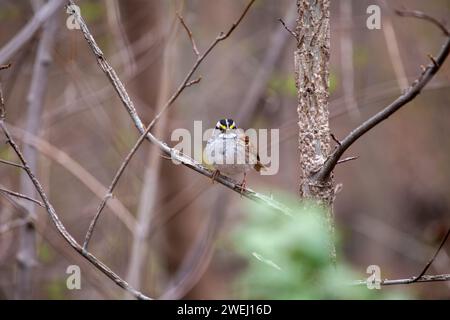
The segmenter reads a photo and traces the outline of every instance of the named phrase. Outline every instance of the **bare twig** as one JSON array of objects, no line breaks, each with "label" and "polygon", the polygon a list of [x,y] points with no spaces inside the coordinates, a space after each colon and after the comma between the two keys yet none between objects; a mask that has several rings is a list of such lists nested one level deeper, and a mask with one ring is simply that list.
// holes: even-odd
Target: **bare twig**
[{"label": "bare twig", "polygon": [[416,10],[404,10],[396,9],[395,11],[397,15],[404,17],[412,17],[422,19],[428,21],[432,23],[440,29],[446,36],[450,36],[450,30],[441,22],[435,18],[423,12]]},{"label": "bare twig", "polygon": [[[281,57],[291,35],[280,28],[275,28],[270,37],[270,41],[263,59],[260,64],[250,85],[249,86],[238,113],[237,118],[241,128],[250,127],[251,121],[253,117],[261,99],[266,93],[267,85],[276,66],[278,61]],[[288,24],[294,24],[297,15],[296,8],[296,3],[294,1],[287,9],[284,18]]]},{"label": "bare twig", "polygon": [[352,157],[343,158],[345,159],[340,159],[337,163],[337,164],[341,164],[349,161],[355,160],[359,158],[359,156],[350,156]]},{"label": "bare twig", "polygon": [[0,49],[0,65],[12,59],[17,51],[21,49],[33,36],[39,29],[46,20],[51,16],[59,9],[63,6],[65,0],[50,0],[37,12],[36,12],[31,20],[16,34],[14,38],[10,40],[7,44]]},{"label": "bare twig", "polygon": [[186,85],[186,87],[189,87],[195,84],[197,84],[201,81],[202,77],[200,76],[199,78],[189,81]]},{"label": "bare twig", "polygon": [[182,16],[177,12],[177,14],[176,12],[178,18],[186,31],[191,42],[192,48],[194,52],[197,57],[200,56],[200,53],[197,48],[193,35],[191,31],[185,22]]},{"label": "bare twig", "polygon": [[109,187],[107,192],[99,206],[97,211],[89,227],[84,240],[83,249],[87,250],[88,245],[94,229],[100,215],[106,204],[108,199],[112,197],[112,193],[124,171],[131,159],[138,149],[146,137],[149,130],[149,126],[146,131],[141,135],[122,163],[119,169],[116,173],[110,186]]},{"label": "bare twig", "polygon": [[[385,15],[383,22],[383,28],[382,28],[386,44],[387,49],[394,72],[400,91],[402,91],[408,88],[408,83],[404,65],[401,55],[397,38],[395,30],[392,23],[390,15]],[[381,3],[383,7],[387,10],[389,10],[389,7],[385,0],[382,0]]]},{"label": "bare twig", "polygon": [[223,224],[223,220],[226,212],[226,204],[229,199],[229,193],[224,196],[218,193],[217,196],[218,197],[211,211],[210,217],[204,231],[200,233],[183,260],[175,275],[161,296],[161,299],[176,300],[182,299],[196,284],[200,279],[206,270],[212,257],[214,244],[220,229]]},{"label": "bare twig", "polygon": [[438,248],[435,252],[431,259],[430,259],[421,272],[417,277],[416,276],[412,282],[416,282],[423,277],[434,261],[446,242],[450,234],[450,227],[442,240]]},{"label": "bare twig", "polygon": [[[25,116],[25,130],[34,135],[38,135],[41,125],[41,114],[43,113],[45,98],[47,90],[50,67],[53,57],[53,49],[56,39],[59,23],[59,16],[54,14],[47,19],[43,26],[42,35],[39,42],[34,62],[32,75],[27,97],[27,106]],[[37,258],[36,247],[36,231],[28,226],[24,226],[19,233],[19,247],[16,257],[18,264],[18,281],[16,297],[20,299],[26,299],[31,297],[32,287],[33,267]],[[27,145],[23,146],[23,154],[26,159],[32,171],[36,172],[38,165],[38,154],[36,150]],[[20,177],[20,192],[35,197],[36,192],[25,171],[22,171]],[[28,203],[23,204],[27,209],[27,214],[35,216],[35,207]]]},{"label": "bare twig", "polygon": [[[128,94],[113,68],[109,64],[106,60],[102,51],[101,51],[83,19],[77,12],[72,12],[80,26],[84,36],[95,56],[100,67],[107,76],[119,96],[122,103],[131,117],[134,124],[141,134],[145,134],[146,130]],[[226,33],[220,33],[213,42],[203,54],[195,63],[182,83],[175,93],[149,125],[150,129],[156,122],[161,115],[179,95],[189,81],[192,75],[209,52],[221,41],[227,38],[241,21],[255,0],[251,0],[239,18]],[[230,189],[252,200],[262,202],[283,213],[290,215],[291,209],[269,197],[247,188],[242,191],[239,184],[226,176],[220,175],[215,180]],[[146,138],[157,146],[164,154],[169,156],[174,160],[195,171],[207,177],[211,178],[213,173],[201,165],[195,162],[190,158],[184,155],[177,150],[169,147],[167,144],[161,141],[148,132]],[[73,4],[72,0],[69,2]]]},{"label": "bare twig", "polygon": [[298,38],[298,34],[289,28],[285,23],[282,18],[279,18],[278,20],[287,31],[297,40]]},{"label": "bare twig", "polygon": [[13,196],[19,198],[27,200],[33,203],[45,208],[44,204],[38,200],[37,200],[33,198],[17,192],[6,189],[2,187],[0,187],[0,192]]},{"label": "bare twig", "polygon": [[0,163],[6,164],[7,165],[16,167],[21,168],[23,169],[24,167],[20,164],[13,162],[1,159],[0,158]]},{"label": "bare twig", "polygon": [[337,142],[335,143],[339,146],[341,145],[341,141],[338,139],[337,138],[333,133],[330,133],[330,135],[334,142]]},{"label": "bare twig", "polygon": [[[102,200],[108,189],[101,183],[84,167],[63,151],[42,138],[32,135],[25,131],[8,123],[8,127],[14,137],[26,144],[31,146],[40,152],[44,156],[58,164],[65,169],[82,183],[89,190],[98,198]],[[134,229],[136,222],[132,214],[119,200],[114,198],[107,202],[107,205],[122,223],[132,232]]]},{"label": "bare twig", "polygon": [[[383,280],[380,281],[380,285],[396,285],[409,284],[416,283],[429,282],[446,281],[450,281],[450,274],[443,274],[439,275],[424,275],[419,278],[415,277],[403,279],[399,279],[391,280],[387,279]],[[367,280],[356,280],[356,281],[351,284],[353,285],[367,285]]]},{"label": "bare twig", "polygon": [[19,158],[24,167],[24,168],[40,196],[49,215],[52,221],[61,235],[69,244],[69,245],[84,257],[103,273],[115,282],[120,287],[128,291],[134,296],[139,299],[151,299],[137,290],[136,290],[116,274],[107,266],[90,253],[84,250],[68,232],[51,204],[40,183],[28,165],[17,144],[16,144],[4,123],[4,119],[0,119],[0,127],[12,148]]},{"label": "bare twig", "polygon": [[324,164],[320,171],[315,176],[316,181],[322,181],[326,179],[332,171],[345,151],[356,141],[362,136],[381,122],[385,120],[390,116],[412,100],[420,94],[421,90],[425,87],[438,71],[443,64],[450,52],[450,36],[448,36],[434,63],[431,64],[426,67],[426,71],[422,73],[418,79],[413,82],[409,89],[389,105],[379,112],[367,120],[347,135],[345,139],[341,141],[341,145],[337,148],[335,150]]}]

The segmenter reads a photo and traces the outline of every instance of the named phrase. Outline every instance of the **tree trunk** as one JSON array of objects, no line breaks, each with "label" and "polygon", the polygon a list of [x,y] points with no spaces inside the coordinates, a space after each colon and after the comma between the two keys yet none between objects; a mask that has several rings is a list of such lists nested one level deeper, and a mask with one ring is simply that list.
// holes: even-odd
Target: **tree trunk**
[{"label": "tree trunk", "polygon": [[294,55],[296,84],[298,92],[298,104],[297,108],[298,116],[301,177],[300,182],[300,196],[304,199],[310,199],[315,201],[325,208],[327,226],[331,236],[330,251],[331,260],[335,262],[336,255],[333,241],[334,237],[333,206],[334,196],[334,180],[332,174],[323,181],[316,179],[316,174],[325,162],[330,152],[330,142],[329,113],[328,107],[329,99],[329,70],[330,48],[330,21],[329,0],[297,0],[298,17],[296,29],[297,41],[297,48]]},{"label": "tree trunk", "polygon": [[[38,47],[28,96],[27,98],[26,131],[36,137],[39,133],[41,123],[41,115],[43,111],[48,84],[48,77],[57,31],[59,20],[57,14],[53,14],[44,25]],[[36,263],[36,234],[33,222],[29,222],[20,228],[20,233],[19,248],[17,254],[17,284],[16,299],[32,299],[32,293],[33,269]],[[20,180],[20,192],[29,196],[35,198],[36,192],[34,187],[27,174],[23,171]],[[38,163],[38,156],[35,149],[26,145],[23,150],[24,155],[34,173],[37,171]],[[28,217],[36,218],[36,206],[30,202],[25,202],[24,205],[27,209]]]}]

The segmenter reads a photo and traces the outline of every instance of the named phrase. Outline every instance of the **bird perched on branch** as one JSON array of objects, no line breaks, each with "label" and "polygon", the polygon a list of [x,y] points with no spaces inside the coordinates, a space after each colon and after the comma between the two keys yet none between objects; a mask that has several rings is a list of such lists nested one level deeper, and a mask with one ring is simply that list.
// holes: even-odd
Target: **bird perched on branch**
[{"label": "bird perched on branch", "polygon": [[226,118],[218,121],[212,135],[208,140],[204,152],[204,160],[206,164],[215,168],[212,178],[213,183],[219,174],[224,174],[228,176],[232,176],[243,173],[244,176],[240,186],[242,193],[246,186],[246,173],[252,168],[259,172],[263,169],[265,169],[264,165],[260,162],[260,158],[255,146],[251,144],[249,136],[246,135],[242,129],[238,129],[234,120]]}]

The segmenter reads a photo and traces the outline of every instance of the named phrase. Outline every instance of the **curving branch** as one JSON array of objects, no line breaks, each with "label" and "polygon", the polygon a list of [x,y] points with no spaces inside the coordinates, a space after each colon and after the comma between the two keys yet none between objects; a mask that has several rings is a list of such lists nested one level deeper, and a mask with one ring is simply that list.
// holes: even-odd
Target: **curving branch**
[{"label": "curving branch", "polygon": [[13,138],[5,124],[5,108],[3,94],[0,87],[0,128],[6,138],[7,142],[11,147],[19,159],[24,168],[24,169],[42,200],[44,206],[51,219],[59,233],[69,245],[85,258],[93,265],[122,288],[129,292],[138,299],[150,300],[151,298],[143,294],[129,285],[129,284],[116,274],[106,265],[97,258],[97,257],[83,249],[83,248],[66,229],[48,198],[41,184],[33,172],[23,154]]},{"label": "curving branch", "polygon": [[[419,278],[415,277],[408,278],[404,279],[394,279],[388,280],[390,279],[381,280],[380,285],[384,286],[391,285],[396,285],[409,284],[416,283],[429,282],[450,281],[450,274],[442,274],[440,275],[424,275]],[[367,280],[358,280],[351,284],[354,285],[367,285]]]},{"label": "curving branch", "polygon": [[58,231],[69,244],[69,245],[90,262],[98,269],[115,282],[119,286],[131,293],[135,297],[139,299],[152,299],[132,287],[125,281],[116,274],[107,266],[93,255],[82,248],[66,229],[55,210],[51,204],[39,181],[30,168],[18,146],[13,139],[4,122],[4,118],[0,118],[0,128],[3,132],[9,144],[19,158],[25,170],[42,200],[45,207],[51,219]]},{"label": "curving branch", "polygon": [[[379,285],[390,285],[407,284],[411,284],[419,282],[423,282],[446,281],[450,281],[450,274],[434,275],[425,275],[425,274],[431,266],[448,239],[450,235],[450,227],[447,232],[441,241],[439,246],[431,258],[424,267],[418,276],[414,276],[410,278],[402,279],[390,280],[386,279],[381,281]],[[352,285],[367,285],[367,280],[356,280]]]},{"label": "curving branch", "polygon": [[446,41],[436,58],[429,56],[431,62],[423,71],[419,78],[415,80],[409,88],[393,102],[382,110],[367,120],[358,127],[352,131],[342,140],[340,144],[328,158],[322,167],[314,177],[316,181],[324,181],[331,174],[341,157],[348,148],[361,137],[380,123],[385,120],[420,94],[422,89],[426,86],[442,66],[450,52],[450,31],[442,24],[432,17],[432,19],[427,15],[418,11],[408,11],[400,13],[397,10],[397,14],[404,16],[410,16],[425,19],[436,25],[442,30],[447,37]]},{"label": "curving branch", "polygon": [[[81,15],[74,11],[69,13],[75,17],[88,44],[94,54],[101,69],[105,73],[118,95],[124,107],[125,107],[138,131],[148,140],[157,146],[163,154],[191,169],[209,178],[212,178],[213,172],[209,170],[189,157],[175,149],[170,147],[164,142],[155,137],[150,131],[153,126],[164,112],[168,109],[180,94],[188,85],[194,73],[198,68],[201,63],[218,43],[228,38],[244,17],[255,0],[250,0],[241,15],[226,33],[221,32],[201,56],[199,56],[181,84],[166,104],[151,122],[147,128],[143,124],[123,84],[112,67],[107,61],[102,51],[97,44]],[[215,180],[224,186],[236,192],[249,199],[261,202],[287,215],[291,215],[291,209],[268,196],[256,192],[248,188],[243,190],[239,184],[230,178],[220,175]],[[74,4],[73,0],[69,0],[70,4]]]}]

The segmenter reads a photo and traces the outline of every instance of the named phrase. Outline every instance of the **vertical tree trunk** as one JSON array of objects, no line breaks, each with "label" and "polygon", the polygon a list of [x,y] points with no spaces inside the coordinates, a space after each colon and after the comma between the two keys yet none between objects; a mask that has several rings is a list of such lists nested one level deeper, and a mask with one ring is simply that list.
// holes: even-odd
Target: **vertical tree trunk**
[{"label": "vertical tree trunk", "polygon": [[[322,166],[330,152],[330,135],[328,102],[329,104],[329,70],[330,48],[330,21],[329,0],[297,0],[298,16],[296,30],[297,38],[297,48],[294,55],[296,84],[298,92],[298,104],[297,108],[298,116],[301,177],[300,184],[300,197],[307,199],[311,199],[325,207],[327,213],[326,221],[332,240],[334,237],[333,206],[334,196],[334,180],[332,174],[324,181],[316,180],[315,175]],[[330,259],[335,262],[335,254],[334,243],[330,243]]]},{"label": "vertical tree trunk", "polygon": [[[41,124],[41,116],[43,109],[45,97],[47,90],[49,68],[52,60],[52,53],[56,37],[58,24],[58,14],[53,14],[44,25],[40,41],[38,46],[27,102],[26,131],[33,135],[38,135]],[[17,284],[16,299],[32,299],[32,269],[36,262],[36,236],[33,222],[29,222],[20,228],[20,232],[19,249],[17,253],[18,270],[17,275]],[[27,174],[23,172],[20,178],[20,189],[22,193],[35,198],[36,191]],[[37,172],[37,153],[35,149],[26,145],[23,150],[24,155],[33,171]],[[25,202],[24,205],[27,209],[27,213],[31,218],[36,215],[35,205],[30,202]]]}]

